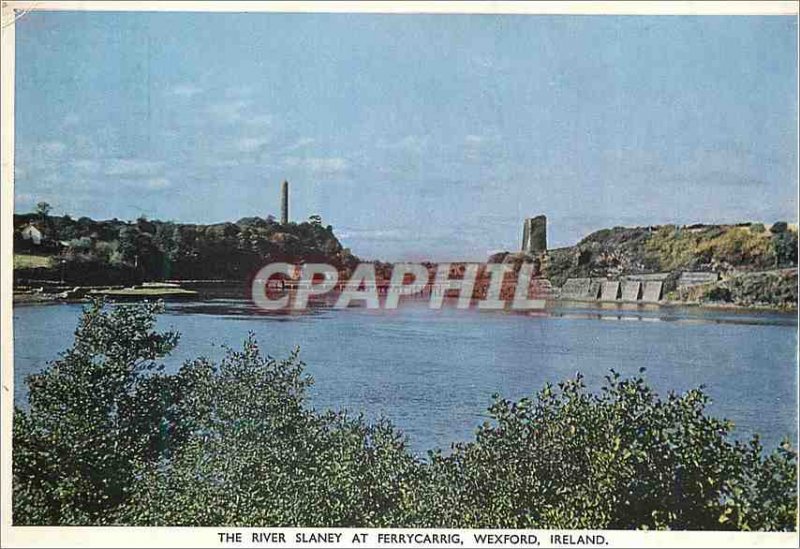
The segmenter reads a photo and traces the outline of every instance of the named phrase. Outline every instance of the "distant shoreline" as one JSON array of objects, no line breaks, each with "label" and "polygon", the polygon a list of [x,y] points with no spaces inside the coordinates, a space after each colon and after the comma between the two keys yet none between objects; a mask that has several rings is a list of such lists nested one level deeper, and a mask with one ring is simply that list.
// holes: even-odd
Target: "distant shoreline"
[{"label": "distant shoreline", "polygon": [[[614,301],[567,299],[554,298],[547,300],[549,304],[562,305],[566,304],[606,306],[610,308],[614,306],[621,307],[635,307],[639,309],[686,308],[719,311],[744,312],[765,312],[797,315],[798,307],[785,307],[766,305],[739,305],[731,303],[702,303],[691,301],[663,300],[659,302],[645,303],[638,301]],[[190,294],[173,295],[169,293],[152,292],[147,295],[114,295],[125,290],[121,289],[107,291],[108,296],[112,301],[133,302],[143,301],[147,299],[162,299],[166,301],[184,301],[188,300],[202,302],[215,299],[190,290],[184,290]],[[61,297],[57,294],[35,294],[15,292],[13,296],[13,306],[37,306],[68,303],[75,304],[89,303],[89,297]],[[237,294],[225,296],[229,298],[240,298],[246,301],[246,297]],[[114,299],[118,297],[123,297],[126,299]],[[209,281],[194,281],[198,282],[211,282]],[[223,281],[216,281],[223,285]]]},{"label": "distant shoreline", "polygon": [[[250,296],[250,279],[266,264],[326,263],[343,276],[351,276],[358,264],[371,263],[377,279],[388,280],[394,264],[360,259],[341,244],[330,225],[325,226],[317,215],[304,222],[278,222],[269,218],[243,218],[234,223],[190,225],[140,219],[133,222],[91,220],[33,214],[15,215],[14,267],[15,303],[82,299],[92,291],[121,299],[134,300],[140,297],[193,299]],[[768,227],[762,223],[667,225],[608,228],[593,232],[571,247],[547,248],[544,215],[525,220],[527,240],[523,239],[523,251],[493,253],[485,265],[502,265],[516,273],[529,264],[534,277],[542,280],[541,294],[547,299],[620,304],[629,302],[730,309],[796,311],[798,307],[797,284],[797,228],[793,223],[777,222]],[[465,275],[467,266],[481,262],[450,261],[451,278]],[[479,298],[488,291],[489,280],[485,268],[473,296]],[[169,284],[189,290],[153,290],[153,284]],[[421,261],[431,275],[441,262]],[[539,219],[538,232],[527,226]]]}]

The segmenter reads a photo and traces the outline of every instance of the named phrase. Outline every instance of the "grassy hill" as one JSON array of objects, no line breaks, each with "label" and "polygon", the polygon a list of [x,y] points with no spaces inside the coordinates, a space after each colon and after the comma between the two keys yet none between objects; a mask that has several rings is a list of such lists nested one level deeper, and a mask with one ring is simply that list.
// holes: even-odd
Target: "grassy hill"
[{"label": "grassy hill", "polygon": [[797,230],[781,222],[768,228],[760,223],[729,225],[702,225],[680,226],[671,225],[628,228],[619,227],[601,230],[589,235],[574,246],[549,251],[544,273],[554,285],[561,285],[569,277],[600,277],[659,272],[703,271],[730,274],[793,267],[797,267]]}]

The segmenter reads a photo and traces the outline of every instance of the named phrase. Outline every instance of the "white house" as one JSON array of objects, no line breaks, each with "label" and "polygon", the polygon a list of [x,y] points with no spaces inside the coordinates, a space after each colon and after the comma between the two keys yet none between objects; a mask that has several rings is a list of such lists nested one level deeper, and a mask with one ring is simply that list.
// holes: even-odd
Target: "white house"
[{"label": "white house", "polygon": [[32,224],[27,224],[21,231],[21,235],[24,240],[29,240],[35,245],[40,245],[43,237],[42,233],[36,226]]}]

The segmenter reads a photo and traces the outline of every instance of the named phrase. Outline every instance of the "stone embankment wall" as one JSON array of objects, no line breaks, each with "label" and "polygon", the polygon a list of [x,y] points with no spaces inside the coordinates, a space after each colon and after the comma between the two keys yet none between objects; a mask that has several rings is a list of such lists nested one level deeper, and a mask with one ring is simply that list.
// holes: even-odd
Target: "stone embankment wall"
[{"label": "stone embankment wall", "polygon": [[[696,272],[672,273],[655,273],[643,275],[631,275],[618,280],[588,278],[569,278],[558,293],[560,299],[581,301],[657,303],[667,301],[679,301],[698,304],[732,305],[747,307],[764,307],[786,309],[797,309],[798,299],[797,268],[734,274],[721,279],[719,273]],[[672,280],[669,293],[666,289],[668,279]]]},{"label": "stone embankment wall", "polygon": [[663,273],[658,273],[651,275],[632,275],[619,280],[584,278],[572,278],[567,280],[561,289],[560,298],[569,300],[615,302],[639,302],[656,303],[662,300],[665,280],[669,274]]}]

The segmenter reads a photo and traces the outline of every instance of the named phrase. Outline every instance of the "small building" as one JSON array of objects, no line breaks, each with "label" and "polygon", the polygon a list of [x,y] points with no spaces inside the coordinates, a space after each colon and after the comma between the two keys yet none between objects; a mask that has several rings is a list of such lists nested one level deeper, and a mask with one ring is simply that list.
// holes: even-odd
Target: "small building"
[{"label": "small building", "polygon": [[41,230],[33,224],[29,223],[20,232],[21,236],[23,240],[31,241],[31,243],[38,246],[42,243],[43,238],[43,234]]}]

